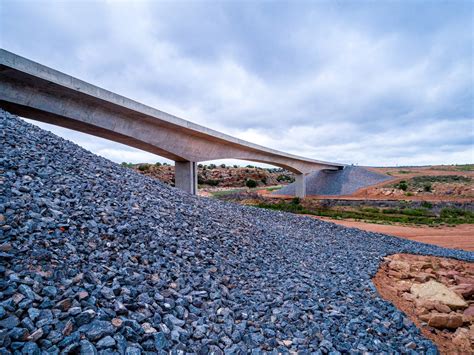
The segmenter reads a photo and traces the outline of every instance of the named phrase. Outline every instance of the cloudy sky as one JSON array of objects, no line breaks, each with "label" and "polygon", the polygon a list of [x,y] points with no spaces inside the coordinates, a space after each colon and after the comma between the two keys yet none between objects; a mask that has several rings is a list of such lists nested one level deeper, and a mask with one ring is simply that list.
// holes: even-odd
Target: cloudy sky
[{"label": "cloudy sky", "polygon": [[[0,0],[0,39],[1,47],[104,88],[199,124],[272,148],[317,159],[364,165],[406,165],[466,163],[474,161],[474,3],[470,1],[291,1],[224,1],[149,1],[42,1]],[[108,141],[66,130],[48,126],[50,130],[114,161],[152,162],[165,160],[159,157]]]}]

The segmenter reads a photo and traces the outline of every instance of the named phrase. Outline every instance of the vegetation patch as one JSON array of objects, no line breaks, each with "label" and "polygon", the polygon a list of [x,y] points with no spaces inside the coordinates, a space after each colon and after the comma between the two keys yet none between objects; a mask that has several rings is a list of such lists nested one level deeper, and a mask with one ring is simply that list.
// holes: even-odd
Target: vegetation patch
[{"label": "vegetation patch", "polygon": [[351,219],[376,223],[396,223],[422,225],[434,225],[447,224],[452,225],[468,223],[474,225],[474,213],[470,211],[454,208],[444,208],[439,213],[435,213],[426,208],[380,208],[370,207],[348,208],[326,208],[305,206],[301,204],[300,200],[296,198],[290,201],[280,201],[276,202],[268,201],[261,201],[254,205],[257,207],[300,214],[304,214],[327,217],[338,219]]},{"label": "vegetation patch", "polygon": [[432,192],[433,184],[469,184],[473,181],[471,177],[460,175],[440,175],[438,176],[420,176],[414,177],[408,180],[402,180],[397,183],[393,186],[398,189],[405,191],[408,193],[415,191]]},{"label": "vegetation patch", "polygon": [[467,183],[471,182],[471,178],[466,176],[460,175],[441,175],[437,176],[422,176],[414,177],[410,180],[414,185],[418,187],[423,186],[426,184],[437,183]]},{"label": "vegetation patch", "polygon": [[257,187],[257,183],[256,181],[252,179],[248,179],[245,184],[246,184],[246,186],[250,188],[254,188]]}]

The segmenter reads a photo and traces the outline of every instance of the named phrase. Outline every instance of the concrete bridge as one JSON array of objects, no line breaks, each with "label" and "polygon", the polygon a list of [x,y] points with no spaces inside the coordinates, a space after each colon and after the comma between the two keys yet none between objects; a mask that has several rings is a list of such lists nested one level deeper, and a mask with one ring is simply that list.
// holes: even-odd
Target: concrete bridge
[{"label": "concrete bridge", "polygon": [[197,162],[219,159],[239,159],[271,164],[295,172],[297,185],[296,196],[305,197],[304,175],[313,171],[323,169],[341,170],[345,165],[305,158],[260,146],[204,127],[166,113],[90,84],[2,49],[0,49],[0,107],[20,116],[60,126],[104,138],[141,149],[175,161],[175,186],[193,194],[197,193]]}]

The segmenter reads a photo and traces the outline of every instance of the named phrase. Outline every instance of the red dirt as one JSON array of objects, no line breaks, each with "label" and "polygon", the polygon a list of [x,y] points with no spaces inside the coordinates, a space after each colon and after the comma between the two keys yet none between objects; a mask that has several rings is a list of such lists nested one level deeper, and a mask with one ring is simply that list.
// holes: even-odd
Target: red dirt
[{"label": "red dirt", "polygon": [[[474,281],[474,264],[453,259],[405,254],[396,254],[386,258],[372,281],[383,298],[389,301],[406,314],[421,331],[423,335],[433,341],[442,355],[453,354],[474,354],[474,317],[462,309],[451,309],[444,304],[444,307],[437,302],[431,302],[416,298],[411,292],[411,285],[427,282],[424,278],[437,281],[455,292],[468,303],[468,308],[474,307],[474,298],[471,292],[459,291],[460,283],[470,282],[471,288]],[[455,329],[447,329],[442,326],[435,328],[429,326],[431,318],[440,312],[445,313],[445,316],[462,317],[462,324],[458,324]],[[408,267],[404,270],[400,269],[400,265]],[[461,288],[465,291],[466,284]],[[393,261],[395,267],[391,266]]]},{"label": "red dirt", "polygon": [[353,228],[356,228],[368,231],[396,236],[425,243],[432,244],[447,248],[474,251],[474,225],[468,224],[458,225],[454,227],[440,226],[441,227],[413,226],[390,225],[376,224],[356,221],[346,220],[336,220],[331,218],[311,216],[312,217]]}]

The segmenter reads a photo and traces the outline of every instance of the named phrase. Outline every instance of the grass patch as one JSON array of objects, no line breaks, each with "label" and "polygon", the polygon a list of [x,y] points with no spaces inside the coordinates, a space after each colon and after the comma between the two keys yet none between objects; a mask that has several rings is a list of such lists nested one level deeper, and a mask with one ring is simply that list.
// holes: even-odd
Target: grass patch
[{"label": "grass patch", "polygon": [[272,186],[274,187],[270,187],[266,188],[266,190],[271,192],[274,191],[280,190],[282,187],[283,186]]},{"label": "grass patch", "polygon": [[467,183],[471,182],[471,178],[465,176],[459,175],[442,175],[438,176],[422,176],[414,177],[410,180],[415,186],[419,187],[423,187],[429,185],[433,183]]},{"label": "grass patch", "polygon": [[467,164],[463,165],[456,165],[455,169],[458,171],[474,171],[474,164]]},{"label": "grass patch", "polygon": [[226,190],[216,191],[210,192],[211,196],[217,198],[237,193],[244,191],[246,191],[246,189],[229,189],[231,190]]}]

